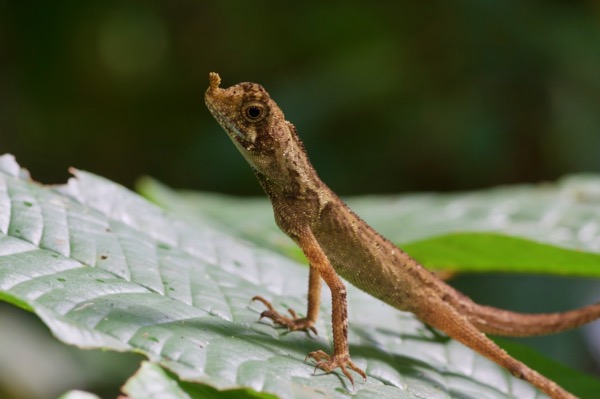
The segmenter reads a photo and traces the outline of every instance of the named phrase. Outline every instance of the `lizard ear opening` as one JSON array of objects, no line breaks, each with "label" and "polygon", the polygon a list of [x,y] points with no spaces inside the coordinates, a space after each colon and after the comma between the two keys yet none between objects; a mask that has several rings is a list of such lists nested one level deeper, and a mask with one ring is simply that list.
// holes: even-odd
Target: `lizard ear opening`
[{"label": "lizard ear opening", "polygon": [[258,122],[264,119],[268,114],[268,109],[263,103],[255,101],[251,101],[244,104],[241,109],[242,116],[248,121],[254,123]]}]

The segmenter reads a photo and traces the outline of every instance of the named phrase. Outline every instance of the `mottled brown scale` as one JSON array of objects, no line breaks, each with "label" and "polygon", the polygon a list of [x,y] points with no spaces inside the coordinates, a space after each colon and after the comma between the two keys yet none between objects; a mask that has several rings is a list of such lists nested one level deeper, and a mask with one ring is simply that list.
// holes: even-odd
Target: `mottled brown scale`
[{"label": "mottled brown scale", "polygon": [[[319,311],[321,279],[325,281],[332,294],[333,355],[319,351],[307,354],[316,361],[316,367],[329,372],[338,368],[354,383],[348,367],[366,379],[366,374],[351,361],[347,342],[348,326],[346,290],[340,276],[360,289],[400,310],[412,312],[422,321],[442,331],[509,370],[512,374],[529,382],[555,399],[571,399],[576,398],[555,383],[510,356],[483,333],[513,336],[525,336],[555,333],[579,326],[600,317],[600,303],[562,313],[540,314],[523,314],[477,304],[442,281],[374,230],[349,209],[320,179],[311,164],[293,125],[286,120],[281,110],[260,85],[252,83],[242,83],[225,89],[219,88],[220,78],[216,73],[210,73],[210,85],[205,96],[206,105],[251,166],[271,201],[278,226],[299,245],[310,263],[307,317],[299,318],[292,312],[292,318],[281,315],[263,297],[254,297],[269,308],[261,315],[293,330],[313,330]],[[252,115],[261,114],[254,120],[244,113],[249,105],[256,105],[260,112],[253,108]]]}]

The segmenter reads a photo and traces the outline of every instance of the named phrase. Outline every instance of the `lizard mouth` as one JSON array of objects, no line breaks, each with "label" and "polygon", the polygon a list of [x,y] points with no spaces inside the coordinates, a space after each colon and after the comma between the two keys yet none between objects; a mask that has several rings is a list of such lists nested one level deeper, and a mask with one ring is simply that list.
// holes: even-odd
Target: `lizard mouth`
[{"label": "lizard mouth", "polygon": [[232,139],[246,143],[248,142],[248,137],[241,132],[235,125],[234,121],[229,116],[228,118],[227,113],[220,109],[218,98],[220,92],[224,90],[219,87],[221,81],[220,76],[214,72],[209,73],[209,87],[205,94],[205,102],[209,110],[213,116],[224,129]]},{"label": "lizard mouth", "polygon": [[217,72],[209,72],[209,87],[205,94],[205,102],[209,110],[222,127],[227,131],[230,136],[234,137],[236,136],[243,139],[246,139],[245,135],[240,130],[236,128],[232,120],[227,116],[225,112],[221,111],[218,106],[218,93],[223,90],[219,86],[221,82],[221,79]]},{"label": "lizard mouth", "polygon": [[223,89],[219,87],[221,80],[219,75],[212,71],[209,75],[209,86],[205,94],[205,102],[210,112],[232,140],[232,141],[246,150],[250,150],[253,146],[253,140],[248,135],[238,128],[238,124],[236,120],[232,115],[231,109],[234,105],[227,101],[227,92],[231,89]]},{"label": "lizard mouth", "polygon": [[248,140],[247,136],[245,135],[237,128],[235,126],[231,119],[226,116],[222,115],[220,121],[221,126],[223,126],[229,134],[231,136],[234,138],[238,138],[243,140],[246,141]]},{"label": "lizard mouth", "polygon": [[206,103],[207,107],[213,116],[217,121],[225,130],[231,138],[238,140],[242,140],[247,141],[247,137],[236,127],[232,120],[223,113],[218,110],[207,96]]}]

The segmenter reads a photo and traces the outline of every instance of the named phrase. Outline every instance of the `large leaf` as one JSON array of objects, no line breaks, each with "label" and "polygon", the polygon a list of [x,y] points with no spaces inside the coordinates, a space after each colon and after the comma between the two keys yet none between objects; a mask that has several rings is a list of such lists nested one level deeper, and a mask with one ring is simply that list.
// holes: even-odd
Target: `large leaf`
[{"label": "large leaf", "polygon": [[[201,382],[220,389],[244,387],[275,394],[282,398],[347,397],[353,389],[339,373],[313,376],[313,367],[303,362],[306,352],[317,349],[331,350],[329,307],[326,300],[317,328],[323,336],[314,339],[302,333],[289,333],[257,320],[261,306],[248,304],[248,299],[258,293],[273,300],[277,306],[303,309],[306,280],[306,268],[285,257],[235,237],[207,219],[201,224],[191,224],[171,216],[120,186],[82,171],[65,186],[45,187],[29,180],[12,157],[0,157],[0,298],[36,313],[61,341],[82,347],[139,352],[172,371],[184,380]],[[354,289],[349,289],[351,350],[356,363],[367,370],[368,382],[356,384],[355,397],[436,398],[458,397],[487,398],[532,398],[543,397],[535,389],[469,349],[426,328],[411,315],[397,311]]]},{"label": "large leaf", "polygon": [[[574,176],[562,180],[555,184],[528,185],[496,188],[476,192],[452,194],[413,194],[409,195],[352,198],[347,201],[351,208],[378,230],[428,267],[467,271],[494,271],[561,274],[600,277],[600,176]],[[192,192],[175,192],[148,177],[139,183],[139,190],[160,205],[187,218],[197,215],[204,221],[207,215],[227,228],[231,233],[286,254],[301,258],[299,251],[292,241],[282,235],[273,221],[272,211],[267,199],[244,199],[242,207],[240,200],[220,195]]]}]

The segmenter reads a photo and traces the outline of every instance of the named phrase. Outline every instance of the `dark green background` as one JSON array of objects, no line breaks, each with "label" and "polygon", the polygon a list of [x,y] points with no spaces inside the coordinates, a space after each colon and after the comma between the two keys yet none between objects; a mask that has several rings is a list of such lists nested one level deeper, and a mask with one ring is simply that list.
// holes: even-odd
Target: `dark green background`
[{"label": "dark green background", "polygon": [[[138,1],[0,1],[0,153],[10,152],[42,183],[64,183],[69,165],[94,172],[131,187],[140,175],[150,175],[174,187],[242,194],[262,193],[249,168],[205,108],[203,98],[209,71],[220,72],[224,86],[250,80],[263,84],[295,124],[321,177],[339,194],[393,193],[422,190],[464,190],[510,183],[547,181],[573,172],[600,172],[600,3],[596,1],[348,1],[194,1],[190,0]],[[591,301],[585,294],[593,283],[560,278],[473,277],[455,283],[478,300],[523,311],[551,311]],[[543,352],[582,369],[597,370],[580,340],[553,337],[533,342]],[[114,380],[113,393],[130,372],[126,372]],[[111,379],[92,371],[99,386]],[[101,390],[88,381],[78,387]],[[581,336],[580,330],[560,337]],[[56,390],[75,386],[67,381]],[[0,313],[11,313],[4,304]]]},{"label": "dark green background", "polygon": [[505,183],[542,181],[577,171],[600,171],[600,4],[596,1],[438,1],[418,2],[376,1],[288,2],[266,1],[0,1],[0,152],[11,152],[42,182],[64,182],[69,165],[89,170],[129,186],[142,174],[149,174],[173,186],[232,193],[259,194],[260,190],[249,170],[205,108],[202,98],[209,71],[219,71],[226,85],[248,80],[262,83],[283,108],[289,120],[296,124],[313,160],[325,181],[341,194],[468,189]]}]

